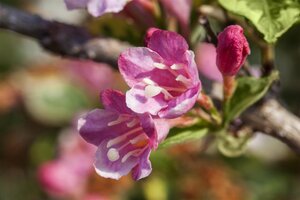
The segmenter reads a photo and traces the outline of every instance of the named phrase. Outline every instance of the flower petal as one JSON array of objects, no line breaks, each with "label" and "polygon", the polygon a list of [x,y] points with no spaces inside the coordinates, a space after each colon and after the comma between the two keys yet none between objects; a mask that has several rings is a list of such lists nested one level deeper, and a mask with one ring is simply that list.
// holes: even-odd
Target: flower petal
[{"label": "flower petal", "polygon": [[165,139],[168,134],[170,129],[170,125],[168,121],[164,119],[154,119],[154,123],[157,131],[158,143],[160,143]]},{"label": "flower petal", "polygon": [[113,121],[117,120],[119,115],[116,113],[111,111],[98,109],[95,109],[79,119],[78,122],[78,130],[81,136],[88,142],[97,146],[105,139],[109,136],[112,137],[116,135],[120,134],[121,131],[119,126],[108,126],[109,123]]},{"label": "flower petal", "polygon": [[163,108],[167,106],[167,103],[164,101],[163,94],[160,94],[154,97],[149,97],[151,98],[146,97],[145,91],[145,87],[141,85],[136,85],[126,92],[126,103],[129,108],[135,112],[141,114],[149,112],[150,114],[155,115]]},{"label": "flower petal", "polygon": [[113,12],[118,12],[122,10],[126,4],[127,2],[127,0],[89,0],[89,2],[87,6],[88,8],[89,13],[95,17],[98,17],[104,14],[104,13]]},{"label": "flower petal", "polygon": [[131,87],[132,87],[139,82],[139,80],[150,75],[146,74],[155,68],[153,63],[162,63],[163,61],[161,57],[155,52],[148,48],[142,47],[139,47],[135,48],[130,48],[122,53],[119,58],[118,61],[119,69],[127,84]]},{"label": "flower petal", "polygon": [[97,173],[101,176],[106,178],[119,179],[123,176],[128,174],[134,166],[138,163],[139,159],[138,157],[132,156],[128,157],[125,162],[122,162],[122,159],[118,159],[114,161],[112,161],[108,158],[109,150],[107,147],[107,143],[108,142],[104,141],[99,145],[99,147],[96,153],[96,159],[94,165]]},{"label": "flower petal", "polygon": [[185,56],[188,64],[186,65],[188,66],[187,69],[188,72],[194,85],[194,86],[199,84],[200,82],[199,75],[197,67],[195,60],[195,56],[193,52],[189,50],[185,52]]},{"label": "flower petal", "polygon": [[101,100],[105,108],[105,109],[113,111],[118,113],[127,114],[132,114],[132,111],[126,106],[125,99],[125,95],[121,92],[120,91],[107,89],[101,93]]},{"label": "flower petal", "polygon": [[158,31],[153,32],[148,41],[147,47],[156,52],[171,65],[175,63],[184,63],[184,54],[188,49],[188,45],[184,38],[180,35],[174,32],[160,30],[156,30]]},{"label": "flower petal", "polygon": [[56,160],[54,161],[50,161],[45,163],[39,168],[38,175],[39,180],[41,184],[45,189],[46,191],[55,196],[60,197],[65,197],[76,194],[76,191],[80,191],[83,190],[85,183],[86,178],[82,176],[78,173],[72,169],[72,166],[65,162],[60,160]]},{"label": "flower petal", "polygon": [[168,107],[158,113],[158,116],[162,118],[166,118],[169,119],[178,117],[181,115],[182,115],[191,109],[194,105],[197,99],[198,95],[200,91],[201,85],[199,81],[199,85],[198,85],[195,87],[188,90],[184,93],[178,97],[175,98],[168,102]]},{"label": "flower petal", "polygon": [[145,114],[140,115],[141,127],[142,125],[143,130],[149,138],[149,147],[154,148],[156,148],[158,146],[157,135],[157,130],[153,120],[150,114],[149,113],[145,113]]},{"label": "flower petal", "polygon": [[139,180],[146,177],[151,173],[152,169],[151,163],[149,159],[151,151],[150,147],[141,154],[139,164],[134,167],[132,171],[132,176],[134,180]]}]

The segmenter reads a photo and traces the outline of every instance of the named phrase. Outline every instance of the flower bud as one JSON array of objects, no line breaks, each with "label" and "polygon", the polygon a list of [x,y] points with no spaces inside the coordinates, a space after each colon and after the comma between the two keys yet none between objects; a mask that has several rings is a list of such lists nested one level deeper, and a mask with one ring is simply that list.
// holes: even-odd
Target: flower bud
[{"label": "flower bud", "polygon": [[226,27],[223,32],[222,32],[218,35],[217,58],[216,63],[223,76],[232,76],[236,75],[239,70],[244,63],[246,59],[246,57],[250,54],[250,50],[248,42],[243,33],[243,28],[238,25],[233,25]]}]

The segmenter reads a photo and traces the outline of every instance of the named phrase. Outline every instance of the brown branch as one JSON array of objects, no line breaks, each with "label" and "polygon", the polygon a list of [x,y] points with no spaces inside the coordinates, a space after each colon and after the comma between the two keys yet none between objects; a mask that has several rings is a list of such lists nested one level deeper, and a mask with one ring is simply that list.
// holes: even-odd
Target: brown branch
[{"label": "brown branch", "polygon": [[259,106],[243,114],[242,119],[246,124],[252,126],[256,130],[274,137],[280,140],[286,144],[290,147],[300,156],[300,119],[285,108],[275,99],[269,99]]},{"label": "brown branch", "polygon": [[125,49],[129,47],[129,44],[114,39],[106,38],[93,37],[87,30],[83,28],[54,21],[49,21],[44,19],[39,16],[7,6],[0,2],[0,28],[10,30],[35,39],[47,50],[58,55],[68,57],[86,59],[107,63],[117,69],[117,59],[120,53]]}]

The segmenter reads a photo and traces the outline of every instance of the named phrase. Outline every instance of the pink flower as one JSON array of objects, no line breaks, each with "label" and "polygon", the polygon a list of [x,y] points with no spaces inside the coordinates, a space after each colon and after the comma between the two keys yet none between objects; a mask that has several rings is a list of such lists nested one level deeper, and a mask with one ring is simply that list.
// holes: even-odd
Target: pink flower
[{"label": "pink flower", "polygon": [[78,129],[82,137],[88,142],[97,146],[96,159],[95,164],[96,172],[100,175],[107,178],[118,179],[127,174],[132,170],[132,175],[133,179],[138,180],[147,176],[151,173],[151,165],[149,158],[151,150],[157,148],[158,144],[166,135],[169,129],[167,124],[161,122],[161,120],[153,120],[149,114],[137,114],[131,111],[125,104],[125,96],[120,92],[112,90],[105,90],[101,96],[104,109],[96,109],[90,112],[78,121]]},{"label": "pink flower", "polygon": [[149,113],[155,116],[157,115],[162,118],[175,118],[185,113],[192,108],[195,103],[201,88],[201,84],[199,78],[196,64],[194,60],[194,53],[188,49],[188,45],[182,36],[173,32],[160,30],[152,31],[152,34],[148,34],[146,39],[147,47],[130,48],[121,54],[118,61],[120,71],[127,83],[131,88],[126,94],[126,103],[129,108],[135,112],[140,114]]},{"label": "pink flower", "polygon": [[53,161],[49,161],[40,166],[38,173],[38,178],[45,191],[51,195],[55,197],[76,197],[80,196],[84,192],[88,178],[92,170],[92,158],[95,151],[93,147],[89,145],[77,135],[73,129],[71,130],[67,130],[60,136],[59,147],[59,157]]},{"label": "pink flower", "polygon": [[216,64],[216,49],[214,45],[209,43],[199,43],[196,48],[195,53],[196,51],[196,62],[200,73],[204,75],[205,77],[214,81],[221,82],[223,81],[222,75],[219,70]]},{"label": "pink flower", "polygon": [[224,76],[232,76],[236,75],[236,74],[244,63],[247,57],[250,53],[250,50],[248,42],[243,33],[243,28],[238,25],[233,25],[226,27],[223,32],[221,32],[218,36],[217,56],[217,60],[216,62],[219,69],[223,75]]},{"label": "pink flower", "polygon": [[88,12],[95,17],[98,17],[104,14],[105,13],[114,12],[118,12],[122,10],[126,4],[127,2],[127,0],[65,0],[66,5],[68,9],[74,9],[83,8],[87,8]]},{"label": "pink flower", "polygon": [[38,173],[39,180],[44,188],[50,195],[58,197],[65,197],[76,196],[81,195],[75,193],[81,193],[85,185],[86,181],[82,173],[74,169],[70,162],[59,160],[55,160],[46,163],[41,166]]}]

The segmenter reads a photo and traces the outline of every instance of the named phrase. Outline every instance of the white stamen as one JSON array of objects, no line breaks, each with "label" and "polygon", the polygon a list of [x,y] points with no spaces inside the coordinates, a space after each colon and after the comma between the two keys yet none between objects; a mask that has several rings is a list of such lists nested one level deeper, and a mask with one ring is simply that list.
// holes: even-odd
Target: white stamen
[{"label": "white stamen", "polygon": [[135,144],[141,141],[146,140],[147,140],[147,137],[143,134],[141,134],[136,137],[130,140],[131,145],[132,144]]},{"label": "white stamen", "polygon": [[182,64],[173,64],[173,66],[172,64],[170,68],[173,70],[178,70],[183,68],[185,66]]},{"label": "white stamen", "polygon": [[77,130],[79,130],[83,127],[86,122],[86,119],[82,118],[81,117],[78,121],[77,126]]},{"label": "white stamen", "polygon": [[164,95],[165,100],[166,99],[173,98],[173,96],[165,89],[163,89],[162,92]]},{"label": "white stamen", "polygon": [[113,148],[109,149],[109,151],[107,152],[107,156],[109,160],[113,162],[119,159],[120,157],[118,150],[114,148]]},{"label": "white stamen", "polygon": [[128,128],[131,128],[137,124],[138,124],[138,120],[136,118],[126,124]]},{"label": "white stamen", "polygon": [[145,83],[148,85],[155,85],[156,83],[152,80],[149,78],[144,78],[143,81]]},{"label": "white stamen", "polygon": [[168,91],[183,92],[187,89],[183,88],[179,88],[169,87],[164,86],[164,90],[165,89]]},{"label": "white stamen", "polygon": [[165,64],[159,63],[153,63],[153,65],[155,68],[162,69],[167,69],[167,66]]},{"label": "white stamen", "polygon": [[192,84],[191,83],[191,81],[189,79],[182,75],[178,75],[175,80],[178,81],[179,81],[185,84],[186,85]]},{"label": "white stamen", "polygon": [[140,152],[141,150],[142,149],[138,149],[131,151],[124,156],[121,161],[122,163],[126,162],[127,159],[131,156],[135,154]]},{"label": "white stamen", "polygon": [[119,117],[114,121],[109,122],[107,125],[109,126],[113,126],[121,123],[127,120],[127,117],[125,116],[119,115]]},{"label": "white stamen", "polygon": [[162,88],[158,86],[151,85],[147,85],[145,88],[145,96],[149,98],[152,97],[156,96],[157,95],[162,92]]},{"label": "white stamen", "polygon": [[117,144],[125,139],[127,138],[125,137],[127,137],[133,133],[143,130],[142,127],[137,127],[139,128],[132,129],[131,131],[127,132],[122,135],[108,141],[107,146],[107,148],[109,148],[114,145]]}]

